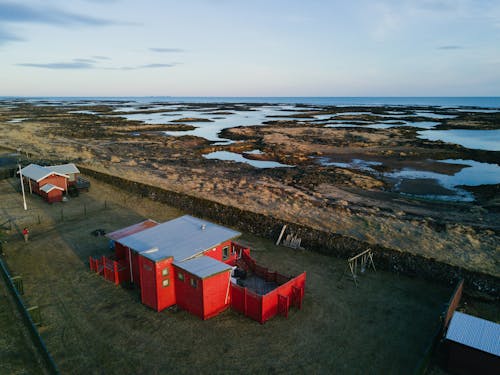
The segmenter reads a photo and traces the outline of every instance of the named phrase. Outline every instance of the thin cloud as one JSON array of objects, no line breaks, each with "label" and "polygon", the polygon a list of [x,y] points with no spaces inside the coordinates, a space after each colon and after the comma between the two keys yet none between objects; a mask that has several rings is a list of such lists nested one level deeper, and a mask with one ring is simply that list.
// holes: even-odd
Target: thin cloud
[{"label": "thin cloud", "polygon": [[184,49],[176,48],[150,48],[150,50],[154,52],[165,53],[172,53],[185,52],[185,50]]},{"label": "thin cloud", "polygon": [[441,46],[437,47],[437,49],[442,50],[456,50],[463,49],[463,46],[455,45],[443,45],[445,46]]},{"label": "thin cloud", "polygon": [[38,23],[63,26],[74,25],[105,26],[105,25],[116,24],[113,21],[64,11],[53,8],[38,8],[20,4],[5,2],[7,3],[0,3],[0,22],[13,23]]},{"label": "thin cloud", "polygon": [[178,65],[178,63],[150,63],[152,64],[147,64],[135,66],[125,66],[117,68],[107,68],[105,69],[112,70],[132,70],[162,68],[169,68]]},{"label": "thin cloud", "polygon": [[86,69],[94,69],[95,67],[93,64],[89,63],[75,61],[73,62],[67,62],[45,63],[19,63],[15,65],[26,67],[44,68],[54,70],[58,70],[79,69],[77,70]]},{"label": "thin cloud", "polygon": [[92,64],[98,61],[94,60],[96,59],[86,58],[77,58],[73,59],[74,62],[87,63]]},{"label": "thin cloud", "polygon": [[114,70],[120,70],[124,71],[144,69],[167,68],[173,67],[179,64],[177,63],[153,63],[141,65],[133,66],[112,67],[108,67],[96,65],[99,62],[95,59],[83,58],[76,58],[68,62],[35,63],[20,63],[16,64],[17,66],[41,68],[49,69],[54,70],[74,70],[91,69]]},{"label": "thin cloud", "polygon": [[97,56],[92,56],[92,59],[101,60],[110,60],[110,58],[105,56],[95,55]]}]

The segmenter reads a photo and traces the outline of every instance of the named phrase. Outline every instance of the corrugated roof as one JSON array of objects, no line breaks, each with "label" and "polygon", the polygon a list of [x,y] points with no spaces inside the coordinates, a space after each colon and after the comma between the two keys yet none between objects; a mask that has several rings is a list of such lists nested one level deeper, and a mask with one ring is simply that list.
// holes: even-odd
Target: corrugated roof
[{"label": "corrugated roof", "polygon": [[453,315],[446,335],[446,339],[489,353],[500,357],[500,324],[456,311]]},{"label": "corrugated roof", "polygon": [[21,169],[21,171],[22,175],[27,177],[38,182],[42,180],[48,176],[52,174],[56,174],[64,177],[68,177],[68,176],[52,170],[48,167],[44,167],[36,164],[29,164],[29,165]]},{"label": "corrugated roof", "polygon": [[158,247],[158,251],[142,254],[146,257],[154,261],[162,259],[171,256],[179,262],[185,260],[228,240],[232,239],[241,235],[242,233],[187,215],[175,219],[126,237],[121,238],[118,242],[140,253]]},{"label": "corrugated roof", "polygon": [[181,262],[175,262],[174,260],[174,265],[194,275],[203,279],[221,272],[223,272],[231,269],[232,267],[224,263],[207,256],[202,256],[194,258]]},{"label": "corrugated roof", "polygon": [[63,174],[67,174],[80,173],[80,172],[74,163],[69,163],[67,164],[59,165],[55,165],[47,167],[48,168],[58,173]]},{"label": "corrugated roof", "polygon": [[40,190],[46,193],[48,193],[53,190],[56,189],[63,191],[64,191],[64,189],[54,185],[50,184],[45,184],[44,186],[40,188]]},{"label": "corrugated roof", "polygon": [[120,229],[110,233],[106,234],[106,237],[116,241],[122,238],[142,231],[155,226],[159,224],[155,220],[148,219],[144,221],[130,226],[125,228]]}]

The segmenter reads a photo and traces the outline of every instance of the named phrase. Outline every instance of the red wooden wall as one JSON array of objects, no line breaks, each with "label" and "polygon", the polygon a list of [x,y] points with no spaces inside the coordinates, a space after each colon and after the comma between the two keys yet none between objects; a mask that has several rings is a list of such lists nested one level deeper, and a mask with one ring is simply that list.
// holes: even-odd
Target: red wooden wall
[{"label": "red wooden wall", "polygon": [[[175,279],[175,288],[177,305],[183,309],[203,319],[203,302],[202,283],[199,278],[175,266],[174,265]],[[191,279],[196,280],[197,286],[195,289],[191,284]],[[184,280],[179,280],[179,274],[183,274]]]},{"label": "red wooden wall", "polygon": [[49,203],[58,202],[62,201],[63,192],[57,189],[53,189],[47,193],[40,191],[42,197]]},{"label": "red wooden wall", "polygon": [[229,307],[230,299],[230,270],[222,272],[206,278],[202,280],[203,306],[203,319],[208,319],[216,315]]},{"label": "red wooden wall", "polygon": [[[160,311],[175,304],[176,302],[175,286],[173,281],[174,275],[172,263],[172,258],[169,258],[155,262],[139,255],[138,260],[140,275],[141,299],[142,303],[158,311]],[[167,271],[165,276],[163,273],[165,269]]]},{"label": "red wooden wall", "polygon": [[[215,247],[204,252],[203,254],[210,257],[223,262],[227,264],[233,264],[236,260],[238,255],[234,249],[232,241],[227,241]],[[223,248],[227,246],[228,247],[227,256],[225,259],[223,256]]]},{"label": "red wooden wall", "polygon": [[40,195],[40,188],[47,184],[51,184],[55,186],[57,186],[66,190],[66,178],[55,174],[53,174],[49,176],[42,180],[37,183],[36,182],[32,180],[31,183],[32,188],[33,192]]}]

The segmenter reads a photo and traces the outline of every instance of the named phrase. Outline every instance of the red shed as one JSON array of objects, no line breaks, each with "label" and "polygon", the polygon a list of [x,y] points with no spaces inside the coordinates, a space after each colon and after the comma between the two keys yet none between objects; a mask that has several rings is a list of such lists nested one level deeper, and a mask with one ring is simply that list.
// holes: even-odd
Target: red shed
[{"label": "red shed", "polygon": [[20,170],[22,171],[23,180],[28,182],[30,193],[34,193],[42,196],[41,188],[45,185],[49,184],[53,186],[57,187],[63,191],[67,191],[68,183],[68,176],[54,171],[49,168],[51,167],[43,167],[36,164],[31,164]]},{"label": "red shed", "polygon": [[40,189],[40,194],[48,203],[58,202],[62,201],[62,200],[64,189],[54,185],[50,184],[44,184]]}]

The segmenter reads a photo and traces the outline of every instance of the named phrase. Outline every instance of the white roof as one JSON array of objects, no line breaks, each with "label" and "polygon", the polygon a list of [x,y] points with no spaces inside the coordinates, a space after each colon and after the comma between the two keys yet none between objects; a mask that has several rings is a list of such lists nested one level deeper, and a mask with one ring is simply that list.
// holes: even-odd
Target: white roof
[{"label": "white roof", "polygon": [[64,189],[60,187],[50,184],[46,184],[40,188],[40,190],[46,192],[44,193],[48,193],[53,190],[56,189],[63,191],[64,191]]},{"label": "white roof", "polygon": [[48,168],[56,172],[63,174],[69,174],[80,173],[80,172],[76,166],[76,165],[72,163],[67,163],[69,164],[55,165],[47,167]]},{"label": "white roof", "polygon": [[190,259],[183,262],[174,262],[174,265],[194,275],[203,279],[221,272],[227,271],[232,269],[232,267],[222,262],[212,258],[208,256],[202,256]]},{"label": "white roof", "polygon": [[183,216],[131,235],[121,238],[116,241],[133,250],[154,261],[172,257],[179,262],[200,254],[202,252],[241,235],[241,233],[219,225],[187,215]]},{"label": "white roof", "polygon": [[446,339],[489,353],[500,357],[500,324],[470,315],[455,311],[452,318],[446,335]]},{"label": "white roof", "polygon": [[51,175],[52,174],[56,174],[65,177],[69,177],[65,175],[57,172],[50,169],[50,167],[45,167],[35,164],[29,164],[29,165],[21,169],[21,171],[22,175],[27,177],[38,182]]}]

